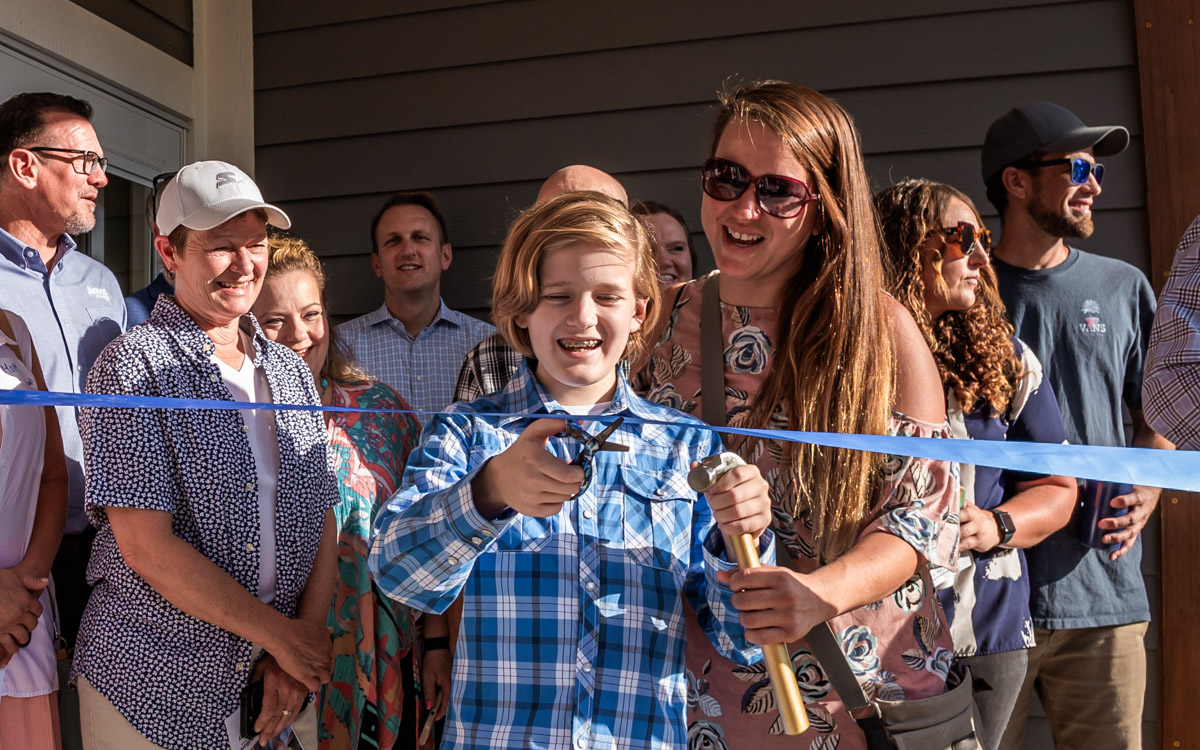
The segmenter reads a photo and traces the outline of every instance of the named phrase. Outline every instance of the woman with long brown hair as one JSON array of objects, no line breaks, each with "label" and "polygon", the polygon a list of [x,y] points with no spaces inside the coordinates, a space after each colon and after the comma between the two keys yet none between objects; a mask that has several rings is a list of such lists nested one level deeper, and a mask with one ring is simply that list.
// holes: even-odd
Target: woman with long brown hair
[{"label": "woman with long brown hair", "polygon": [[[723,98],[702,180],[702,222],[721,274],[664,292],[664,299],[677,299],[640,381],[651,399],[734,426],[869,434],[944,435],[945,412],[936,366],[912,317],[884,292],[878,231],[856,129],[846,112],[820,93],[792,84],[773,82],[741,88]],[[865,747],[865,737],[843,707],[803,636],[814,626],[827,620],[867,693],[898,700],[942,694],[951,662],[949,633],[930,586],[929,567],[954,565],[957,545],[957,481],[950,464],[770,440],[730,441],[746,460],[757,464],[770,483],[780,557],[792,557],[793,569],[769,567],[734,574],[735,601],[753,643],[788,643],[812,727],[800,738],[783,736],[769,683],[762,669],[736,668],[709,648],[689,617],[688,647],[690,740],[693,747],[839,747]],[[721,350],[701,352],[701,311],[717,286]],[[701,385],[705,368],[719,368],[715,410]]]},{"label": "woman with long brown hair", "polygon": [[[944,385],[952,437],[963,439],[1014,440],[1060,443],[1067,439],[1053,390],[1042,386],[1042,368],[1032,351],[1014,336],[989,262],[990,236],[970,198],[951,186],[927,180],[905,180],[881,192],[876,199],[891,271],[888,276],[893,294],[912,313],[933,353]],[[1068,522],[1075,506],[1076,484],[1070,477],[1029,474],[965,464],[962,469],[961,549],[970,555],[949,586],[937,592],[950,620],[956,658],[970,666],[983,725],[980,736],[986,749],[998,746],[1027,670],[1027,650],[1035,644],[1029,604],[1030,588],[1023,548],[1031,547]]]}]

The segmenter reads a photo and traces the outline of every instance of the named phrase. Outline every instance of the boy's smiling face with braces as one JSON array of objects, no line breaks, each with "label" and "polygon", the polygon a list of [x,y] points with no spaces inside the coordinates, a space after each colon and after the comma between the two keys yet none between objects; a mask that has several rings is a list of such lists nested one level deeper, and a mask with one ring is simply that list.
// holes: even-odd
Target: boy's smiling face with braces
[{"label": "boy's smiling face with braces", "polygon": [[632,260],[629,255],[584,242],[577,242],[546,253],[539,266],[539,303],[530,315],[516,318],[517,325],[527,329],[537,366],[536,376],[554,399],[564,405],[587,405],[609,400],[615,388],[617,364],[624,354],[629,335],[641,327],[646,314],[646,301],[636,298]]}]

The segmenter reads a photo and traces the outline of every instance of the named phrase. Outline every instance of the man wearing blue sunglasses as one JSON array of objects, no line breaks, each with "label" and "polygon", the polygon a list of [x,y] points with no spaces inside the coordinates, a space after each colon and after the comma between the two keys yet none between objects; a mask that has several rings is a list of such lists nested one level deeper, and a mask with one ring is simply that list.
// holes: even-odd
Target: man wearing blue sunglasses
[{"label": "man wearing blue sunglasses", "polygon": [[[1000,291],[1019,336],[1046,365],[1071,444],[1126,446],[1122,403],[1133,416],[1133,445],[1156,448],[1172,447],[1145,423],[1139,389],[1155,303],[1153,292],[1143,273],[1126,262],[1072,248],[1064,239],[1089,237],[1093,232],[1092,206],[1100,191],[1105,168],[1095,160],[1120,153],[1129,145],[1129,132],[1120,126],[1088,127],[1066,108],[1045,101],[1014,108],[991,124],[982,151],[982,172],[989,198],[1001,216],[1003,236],[991,255]],[[1021,746],[1031,692],[1037,690],[1059,748],[1140,748],[1146,677],[1144,638],[1151,615],[1141,571],[1140,533],[1157,504],[1160,489],[1137,486],[1111,501],[1126,514],[1099,523],[1109,550],[1084,547],[1074,523],[1027,551],[1036,646],[1029,650],[1027,676],[1000,747],[1007,749]]]}]

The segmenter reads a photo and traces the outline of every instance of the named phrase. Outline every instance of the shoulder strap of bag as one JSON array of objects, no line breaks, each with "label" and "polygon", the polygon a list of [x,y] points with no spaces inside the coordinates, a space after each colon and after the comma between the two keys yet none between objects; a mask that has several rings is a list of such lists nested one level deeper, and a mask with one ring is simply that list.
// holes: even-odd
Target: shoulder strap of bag
[{"label": "shoulder strap of bag", "polygon": [[705,280],[701,305],[701,371],[702,419],[710,425],[721,427],[726,425],[724,369],[724,351],[719,289],[719,272],[714,272]]}]

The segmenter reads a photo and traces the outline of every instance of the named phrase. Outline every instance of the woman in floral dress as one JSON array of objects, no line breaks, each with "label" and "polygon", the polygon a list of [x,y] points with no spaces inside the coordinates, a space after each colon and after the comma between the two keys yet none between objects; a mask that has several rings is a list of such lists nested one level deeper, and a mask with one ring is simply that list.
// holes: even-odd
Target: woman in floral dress
[{"label": "woman in floral dress", "polygon": [[[303,241],[285,236],[270,239],[270,263],[262,291],[253,310],[267,336],[292,348],[310,366],[324,405],[366,409],[362,412],[336,412],[325,415],[333,451],[342,500],[335,508],[338,530],[338,576],[328,624],[333,629],[334,657],[331,682],[322,688],[317,706],[320,750],[369,748],[404,749],[422,747],[418,740],[427,714],[422,696],[422,680],[442,688],[442,696],[448,695],[449,652],[439,648],[420,657],[421,629],[425,638],[446,635],[445,619],[424,617],[418,622],[410,609],[381,595],[371,583],[366,565],[369,533],[380,505],[396,490],[410,451],[421,431],[412,415],[385,412],[411,409],[393,389],[366,376],[343,352],[327,319],[323,296],[325,277],[319,261]],[[431,710],[444,712],[444,697]],[[434,746],[428,738],[423,747]]]},{"label": "woman in floral dress", "polygon": [[[699,415],[705,394],[701,392],[700,312],[704,295],[718,282],[723,352],[704,354],[723,361],[726,422],[732,426],[875,434],[945,436],[945,410],[937,368],[911,315],[884,293],[878,232],[857,133],[847,113],[821,94],[789,83],[765,83],[740,89],[723,98],[703,176],[702,222],[721,273],[665,291],[663,299],[675,301],[655,349],[638,380],[650,399]],[[811,725],[801,738],[785,736],[764,666],[739,667],[715,654],[691,615],[688,619],[689,741],[692,748],[864,748],[865,738],[845,709],[802,636],[815,625],[828,620],[867,695],[910,700],[943,693],[952,660],[950,635],[930,582],[929,568],[956,564],[958,479],[953,464],[791,443],[729,439],[727,443],[760,468],[771,485],[778,539],[794,561],[795,569],[768,567],[734,574],[735,601],[753,642],[788,643]]]}]

